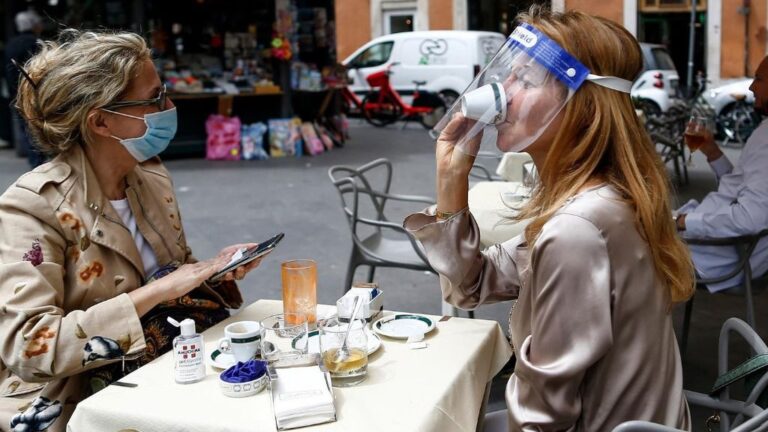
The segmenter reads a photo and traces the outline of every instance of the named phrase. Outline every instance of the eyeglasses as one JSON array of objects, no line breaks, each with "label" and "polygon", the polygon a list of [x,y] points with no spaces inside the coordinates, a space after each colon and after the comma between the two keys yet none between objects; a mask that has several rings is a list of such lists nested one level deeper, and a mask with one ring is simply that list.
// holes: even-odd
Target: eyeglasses
[{"label": "eyeglasses", "polygon": [[166,87],[167,86],[163,85],[162,89],[157,97],[152,99],[142,100],[128,100],[113,102],[101,108],[105,109],[114,110],[120,108],[135,106],[150,106],[155,105],[161,111],[165,110],[167,97],[167,92]]}]

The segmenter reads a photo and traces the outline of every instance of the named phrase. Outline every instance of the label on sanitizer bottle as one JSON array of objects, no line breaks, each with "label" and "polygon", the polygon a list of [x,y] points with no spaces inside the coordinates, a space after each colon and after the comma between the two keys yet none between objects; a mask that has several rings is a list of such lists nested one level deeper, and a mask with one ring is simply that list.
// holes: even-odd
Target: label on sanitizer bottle
[{"label": "label on sanitizer bottle", "polygon": [[175,381],[182,384],[193,383],[202,380],[205,376],[204,351],[203,339],[200,334],[195,337],[187,338],[180,336],[174,339],[174,365]]}]

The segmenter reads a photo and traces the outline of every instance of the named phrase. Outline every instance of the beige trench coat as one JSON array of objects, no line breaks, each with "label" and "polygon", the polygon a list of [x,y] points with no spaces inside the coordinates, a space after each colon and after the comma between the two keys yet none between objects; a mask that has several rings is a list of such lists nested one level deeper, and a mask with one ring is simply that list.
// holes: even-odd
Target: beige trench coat
[{"label": "beige trench coat", "polygon": [[[143,329],[134,306],[127,293],[141,286],[145,277],[143,264],[133,238],[101,189],[88,160],[79,146],[22,176],[0,198],[0,430],[39,430],[64,431],[69,418],[88,387],[86,371],[141,354],[145,347]],[[159,265],[194,261],[186,241],[171,180],[162,163],[156,158],[137,166],[128,176],[126,194],[138,228],[155,253]],[[239,307],[243,299],[233,284],[223,292],[207,291],[227,307]]]}]

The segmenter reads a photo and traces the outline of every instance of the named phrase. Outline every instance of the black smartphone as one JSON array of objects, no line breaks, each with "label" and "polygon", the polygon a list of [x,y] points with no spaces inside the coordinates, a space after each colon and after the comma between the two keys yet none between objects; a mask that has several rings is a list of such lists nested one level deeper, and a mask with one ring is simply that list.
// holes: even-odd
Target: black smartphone
[{"label": "black smartphone", "polygon": [[247,249],[243,252],[241,257],[228,263],[227,265],[209,279],[211,281],[216,281],[237,268],[263,256],[272,251],[282,239],[284,237],[284,233],[280,233],[275,236],[265,241],[259,243],[258,246]]}]

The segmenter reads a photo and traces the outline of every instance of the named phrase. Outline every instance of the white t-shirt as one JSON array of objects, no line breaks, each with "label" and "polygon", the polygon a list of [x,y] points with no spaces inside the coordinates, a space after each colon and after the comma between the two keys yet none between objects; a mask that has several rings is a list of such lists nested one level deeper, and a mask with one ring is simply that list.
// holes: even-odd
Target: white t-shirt
[{"label": "white t-shirt", "polygon": [[141,256],[145,271],[145,276],[150,276],[158,269],[158,265],[156,257],[151,247],[138,229],[136,223],[135,218],[132,212],[127,199],[110,201],[113,207],[120,216],[125,225],[129,230],[134,240],[138,250]]}]

